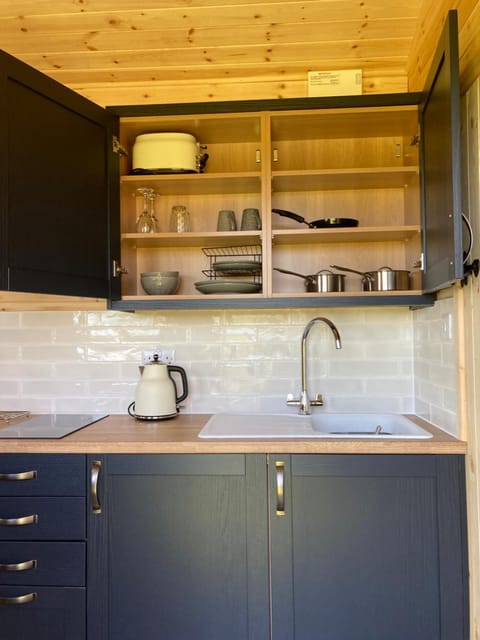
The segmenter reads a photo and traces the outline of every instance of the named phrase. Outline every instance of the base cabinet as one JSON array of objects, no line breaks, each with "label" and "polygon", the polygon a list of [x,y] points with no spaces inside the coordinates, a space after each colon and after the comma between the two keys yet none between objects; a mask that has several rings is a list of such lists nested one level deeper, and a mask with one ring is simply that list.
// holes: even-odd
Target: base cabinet
[{"label": "base cabinet", "polygon": [[0,454],[0,636],[2,640],[19,640],[25,638],[40,640],[86,640],[86,499],[85,455],[40,455]]},{"label": "base cabinet", "polygon": [[466,640],[468,636],[468,607],[463,458],[459,456],[389,455],[196,455],[110,455],[95,459],[101,470],[94,502],[99,501],[98,509],[89,516],[88,603],[88,640],[214,639],[333,640],[421,640]]},{"label": "base cabinet", "polygon": [[[274,458],[276,471],[283,464],[284,510],[277,511],[277,498],[271,506],[272,637],[276,640],[308,640],[314,638],[333,640],[427,640],[466,640],[468,636],[467,611],[467,582],[463,473],[462,459],[457,456],[295,455]],[[270,484],[272,493],[278,493],[277,474],[271,474]]]},{"label": "base cabinet", "polygon": [[158,640],[162,639],[235,640],[267,638],[269,631],[266,468],[264,457],[239,455],[110,455],[102,458],[98,498],[102,513],[91,514],[89,538],[88,640]]}]

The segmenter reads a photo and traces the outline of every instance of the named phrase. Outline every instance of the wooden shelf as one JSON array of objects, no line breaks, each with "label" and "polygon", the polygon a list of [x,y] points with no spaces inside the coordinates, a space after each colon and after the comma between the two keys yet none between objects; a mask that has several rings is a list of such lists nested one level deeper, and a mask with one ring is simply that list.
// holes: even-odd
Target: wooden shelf
[{"label": "wooden shelf", "polygon": [[261,190],[261,172],[249,172],[237,173],[171,174],[145,175],[125,175],[121,177],[121,184],[124,189],[132,188],[132,193],[139,186],[150,187],[160,191],[162,195],[202,195],[227,193],[231,194],[252,193],[259,194]]},{"label": "wooden shelf", "polygon": [[304,229],[272,229],[273,244],[278,245],[323,243],[348,242],[375,242],[398,241],[406,241],[418,235],[421,231],[420,226],[416,225],[408,225],[397,227],[388,226],[376,227],[362,227],[330,229],[310,229],[305,227]]},{"label": "wooden shelf", "polygon": [[310,170],[280,171],[272,173],[272,193],[303,191],[353,189],[400,188],[413,184],[418,178],[419,166],[393,167],[379,167],[365,168]]},{"label": "wooden shelf", "polygon": [[241,231],[237,232],[214,232],[198,233],[194,232],[176,233],[158,233],[154,234],[128,233],[121,235],[122,242],[135,248],[188,247],[210,247],[237,246],[255,244],[261,244],[262,235],[262,231]]}]

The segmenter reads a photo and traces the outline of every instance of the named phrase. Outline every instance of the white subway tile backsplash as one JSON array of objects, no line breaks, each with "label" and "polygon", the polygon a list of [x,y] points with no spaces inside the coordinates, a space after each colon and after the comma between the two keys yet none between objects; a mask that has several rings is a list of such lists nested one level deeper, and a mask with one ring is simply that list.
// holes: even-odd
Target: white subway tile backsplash
[{"label": "white subway tile backsplash", "polygon": [[447,337],[445,318],[452,308],[443,304],[438,308],[413,312],[402,308],[355,308],[311,309],[139,311],[134,314],[109,311],[81,312],[32,312],[0,314],[0,396],[5,407],[26,408],[37,411],[125,413],[133,398],[140,375],[138,368],[143,350],[152,347],[175,349],[175,362],[186,369],[190,392],[182,411],[207,413],[225,410],[252,411],[295,411],[286,407],[286,393],[299,394],[301,384],[300,350],[303,327],[315,316],[328,317],[338,326],[344,348],[336,351],[331,331],[323,324],[316,325],[310,333],[308,346],[310,394],[322,393],[329,411],[372,411],[413,412],[416,403],[418,410],[445,421],[444,427],[451,425],[456,399],[454,376],[455,341]]},{"label": "white subway tile backsplash", "polygon": [[0,397],[3,398],[15,397],[19,395],[19,392],[21,388],[21,382],[19,381],[6,380],[2,380],[0,387]]},{"label": "white subway tile backsplash", "polygon": [[457,347],[455,338],[454,315],[455,301],[453,297],[437,301],[433,307],[417,310],[414,314],[414,368],[416,412],[424,418],[455,435],[459,434],[456,417],[457,409]]},{"label": "white subway tile backsplash", "polygon": [[0,331],[0,345],[3,343],[8,345],[14,343],[24,345],[25,349],[28,345],[47,344],[51,344],[53,337],[53,331],[50,329],[43,329],[3,328]]},{"label": "white subway tile backsplash", "polygon": [[50,380],[23,381],[22,385],[22,394],[26,396],[37,397],[47,397],[55,395],[55,397],[88,396],[88,383],[84,381],[67,381],[59,379],[54,379]]}]

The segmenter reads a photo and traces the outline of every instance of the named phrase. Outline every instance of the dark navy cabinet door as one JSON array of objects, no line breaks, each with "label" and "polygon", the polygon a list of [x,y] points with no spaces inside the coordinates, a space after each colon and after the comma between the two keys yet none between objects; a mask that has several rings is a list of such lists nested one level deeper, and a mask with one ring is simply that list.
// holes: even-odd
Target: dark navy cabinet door
[{"label": "dark navy cabinet door", "polygon": [[109,179],[109,169],[114,170],[112,135],[116,123],[105,110],[4,52],[0,52],[0,83],[2,88],[0,104],[0,245],[0,288],[4,290],[99,297],[107,298],[110,294],[109,283],[109,258],[118,259],[118,254],[108,255],[116,222],[108,217],[110,205],[118,219],[117,199]]},{"label": "dark navy cabinet door", "polygon": [[467,620],[466,553],[463,472],[463,459],[456,456],[293,455],[271,457],[270,467],[271,506],[272,638],[278,640],[464,640],[468,637]]},{"label": "dark navy cabinet door", "polygon": [[269,615],[267,525],[268,524],[266,456],[226,455],[111,455],[96,459],[101,465],[97,494],[93,497],[92,508],[98,500],[97,510],[89,515],[88,584],[88,640],[158,640],[162,639],[229,640],[266,640],[269,636]]}]

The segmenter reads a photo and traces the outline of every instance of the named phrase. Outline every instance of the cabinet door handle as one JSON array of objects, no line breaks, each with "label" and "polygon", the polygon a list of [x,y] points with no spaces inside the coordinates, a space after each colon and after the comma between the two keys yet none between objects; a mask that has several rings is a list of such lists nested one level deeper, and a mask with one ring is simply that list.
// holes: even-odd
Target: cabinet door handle
[{"label": "cabinet door handle", "polygon": [[16,572],[29,570],[36,569],[37,565],[37,560],[30,560],[19,563],[11,564],[0,564],[0,572]]},{"label": "cabinet door handle", "polygon": [[35,601],[37,597],[37,593],[33,592],[21,596],[9,597],[0,597],[0,605],[7,605],[26,604]]},{"label": "cabinet door handle", "polygon": [[285,480],[285,463],[281,461],[275,461],[276,485],[276,515],[280,516],[285,515],[285,488],[284,484]]},{"label": "cabinet door handle", "polygon": [[18,481],[34,479],[37,477],[37,470],[31,470],[26,472],[14,473],[0,473],[0,481]]},{"label": "cabinet door handle", "polygon": [[91,468],[91,495],[92,509],[93,513],[97,514],[101,514],[101,507],[98,494],[98,486],[99,476],[101,468],[102,462],[98,460],[93,460]]},{"label": "cabinet door handle", "polygon": [[31,515],[25,516],[17,518],[0,518],[0,526],[20,526],[34,524],[38,523],[38,514],[33,514]]}]

